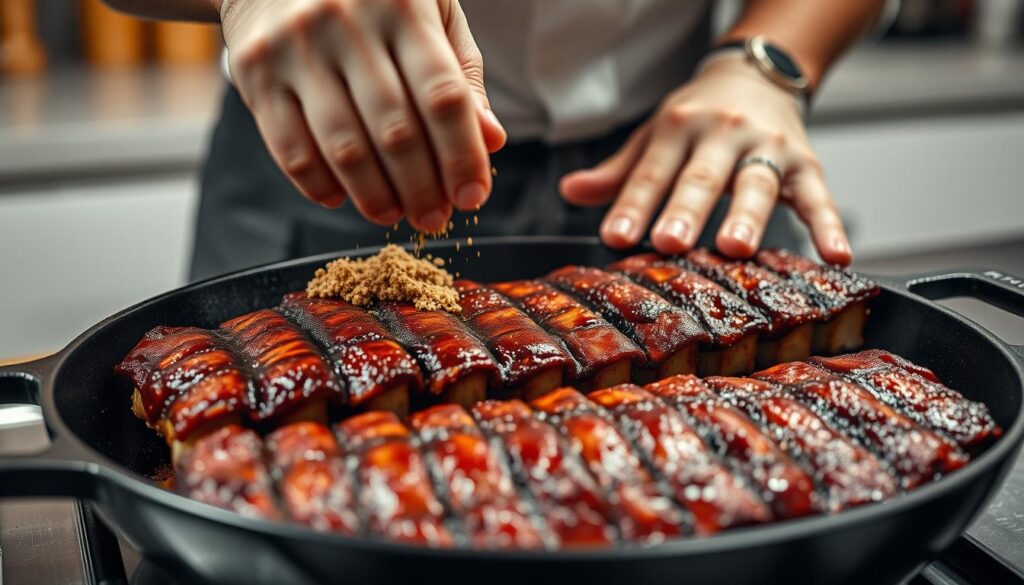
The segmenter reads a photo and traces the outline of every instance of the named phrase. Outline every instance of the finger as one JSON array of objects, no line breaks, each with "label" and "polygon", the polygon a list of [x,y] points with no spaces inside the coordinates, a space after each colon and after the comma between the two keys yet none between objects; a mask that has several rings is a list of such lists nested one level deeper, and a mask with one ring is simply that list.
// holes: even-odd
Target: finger
[{"label": "finger", "polygon": [[583,206],[594,206],[607,204],[619,193],[630,171],[643,153],[649,138],[649,125],[645,124],[633,133],[625,143],[616,153],[593,168],[573,172],[566,175],[560,182],[560,190],[564,199],[570,203]]},{"label": "finger", "polygon": [[401,19],[393,41],[393,49],[398,67],[412,96],[426,130],[448,199],[456,207],[463,210],[477,209],[485,202],[490,192],[491,179],[489,158],[476,110],[476,99],[444,33],[440,16],[435,3],[413,3],[409,5],[410,13]]},{"label": "finger", "polygon": [[[775,172],[765,164],[756,163],[746,165],[736,173],[733,183],[732,194],[729,209],[716,238],[716,248],[727,256],[739,258],[749,257],[755,253],[761,241],[766,226],[778,197],[780,182]],[[778,160],[778,157],[764,155],[773,160]]]},{"label": "finger", "polygon": [[380,225],[392,225],[402,218],[402,207],[391,187],[378,161],[346,88],[332,65],[314,55],[309,55],[301,75],[295,75],[294,81],[310,129],[322,155],[360,213],[370,220]]},{"label": "finger", "polygon": [[442,189],[425,133],[391,57],[380,36],[369,35],[362,23],[346,21],[342,31],[331,38],[340,45],[335,54],[339,55],[340,69],[367,133],[412,226],[425,232],[436,232],[445,227],[451,214],[451,207]]},{"label": "finger", "polygon": [[839,214],[820,174],[812,170],[805,170],[795,174],[792,180],[787,182],[786,191],[792,191],[792,195],[788,202],[810,229],[815,246],[824,261],[845,266],[852,262],[852,252],[846,232]]},{"label": "finger", "polygon": [[635,165],[621,191],[602,222],[601,235],[604,242],[615,249],[636,245],[643,236],[651,219],[665,197],[682,164],[686,149],[684,138],[680,133],[669,129],[655,131],[644,153]]},{"label": "finger", "polygon": [[684,253],[693,247],[722,193],[735,166],[739,154],[737,146],[725,140],[710,139],[700,142],[680,173],[668,202],[652,231],[651,240],[656,249],[668,254]]}]

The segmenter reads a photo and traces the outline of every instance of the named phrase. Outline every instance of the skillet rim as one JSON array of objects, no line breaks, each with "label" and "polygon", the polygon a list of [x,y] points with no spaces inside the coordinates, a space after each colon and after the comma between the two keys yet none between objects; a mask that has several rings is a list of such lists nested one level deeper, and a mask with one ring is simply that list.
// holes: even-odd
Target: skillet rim
[{"label": "skillet rim", "polygon": [[[87,329],[53,357],[47,359],[49,373],[40,381],[45,421],[51,431],[52,447],[67,446],[82,460],[68,459],[69,463],[86,463],[79,469],[96,483],[91,498],[103,503],[102,481],[172,510],[264,536],[320,546],[370,550],[400,556],[421,556],[455,560],[541,562],[615,562],[708,554],[766,546],[815,536],[821,533],[868,523],[881,517],[907,512],[979,478],[1017,451],[1024,435],[1024,362],[1012,347],[972,320],[910,291],[894,276],[871,276],[885,291],[940,312],[979,334],[1008,362],[1017,379],[1021,406],[1003,436],[965,467],[913,491],[891,499],[839,512],[728,530],[709,536],[673,538],[654,545],[627,544],[606,548],[582,550],[495,550],[464,548],[434,548],[398,543],[371,537],[354,537],[315,531],[299,524],[250,517],[193,500],[165,489],[99,452],[73,432],[61,417],[56,402],[56,383],[66,362],[73,357],[79,347],[102,330],[115,326],[145,307],[225,281],[261,273],[270,273],[304,264],[348,256],[365,255],[379,248],[370,247],[305,257],[248,268],[193,283],[141,301],[106,318]],[[592,246],[599,245],[596,236],[506,236],[476,238],[475,247],[530,244]],[[454,242],[430,242],[428,249],[454,247]],[[995,488],[986,493],[986,500],[994,496]]]}]

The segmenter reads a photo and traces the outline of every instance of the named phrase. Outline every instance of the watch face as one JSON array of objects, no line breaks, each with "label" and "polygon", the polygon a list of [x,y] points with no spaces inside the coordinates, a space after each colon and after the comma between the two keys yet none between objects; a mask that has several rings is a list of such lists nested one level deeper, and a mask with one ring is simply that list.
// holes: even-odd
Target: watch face
[{"label": "watch face", "polygon": [[764,49],[765,53],[771,61],[776,69],[785,76],[791,79],[797,79],[803,76],[794,62],[785,53],[768,43],[764,43]]}]

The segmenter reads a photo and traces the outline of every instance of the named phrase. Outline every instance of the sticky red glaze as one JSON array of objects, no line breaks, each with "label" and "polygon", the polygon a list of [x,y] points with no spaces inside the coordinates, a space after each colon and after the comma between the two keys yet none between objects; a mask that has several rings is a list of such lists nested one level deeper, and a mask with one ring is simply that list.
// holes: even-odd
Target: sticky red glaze
[{"label": "sticky red glaze", "polygon": [[708,377],[703,381],[720,396],[728,399],[742,408],[755,420],[760,421],[765,427],[791,455],[800,457],[810,465],[818,482],[826,487],[829,510],[837,511],[890,497],[897,492],[897,481],[875,456],[843,435],[810,408],[779,391],[777,387],[765,381],[730,377]]},{"label": "sticky red glaze", "polygon": [[450,385],[473,373],[482,372],[494,380],[499,376],[498,366],[484,344],[471,333],[458,317],[445,311],[422,311],[409,304],[403,303],[385,302],[379,304],[376,310],[379,317],[400,343],[417,358],[424,374],[428,391],[435,395],[443,393]]},{"label": "sticky red glaze", "polygon": [[562,440],[551,426],[535,418],[530,408],[519,400],[505,401],[488,400],[473,405],[473,414],[483,431],[489,436],[499,441],[508,457],[514,472],[526,486],[535,499],[550,528],[564,547],[577,548],[606,547],[614,542],[614,532],[606,522],[609,505],[600,489],[586,470],[582,462]]},{"label": "sticky red glaze", "polygon": [[882,350],[868,350],[833,358],[812,357],[808,363],[865,385],[881,399],[899,409],[926,428],[946,434],[966,450],[977,450],[1002,435],[1002,430],[993,420],[984,404],[969,400],[959,393],[937,382],[933,373]]},{"label": "sticky red glaze", "polygon": [[754,484],[759,487],[764,498],[777,518],[791,518],[812,514],[819,509],[812,478],[791,459],[780,447],[740,410],[717,396],[695,376],[683,375],[668,378],[648,385],[647,390],[686,414],[703,436],[712,441],[720,451],[736,462]]},{"label": "sticky red glaze", "polygon": [[154,427],[163,418],[169,422],[174,436],[165,437],[168,441],[188,439],[194,429],[198,427],[209,428],[233,415],[250,416],[255,412],[252,381],[242,369],[236,357],[222,345],[214,332],[192,327],[156,327],[148,332],[115,369],[117,373],[131,382],[139,391],[146,422]]},{"label": "sticky red glaze", "polygon": [[646,367],[654,367],[689,344],[709,342],[711,338],[687,312],[673,305],[653,292],[631,281],[623,275],[605,272],[600,269],[576,266],[567,266],[549,273],[545,280],[585,301],[621,331],[625,333],[644,350],[647,357]]},{"label": "sticky red glaze", "polygon": [[537,374],[552,368],[560,368],[568,370],[573,367],[572,358],[559,342],[495,290],[467,280],[460,280],[453,283],[460,296],[459,302],[462,310],[459,316],[484,343],[497,362],[501,373],[502,383],[508,386],[518,386]]},{"label": "sticky red glaze", "polygon": [[783,249],[761,249],[754,258],[758,264],[775,272],[803,286],[826,312],[833,314],[840,311],[852,303],[868,299],[878,295],[881,290],[876,283],[862,276],[835,267],[822,265],[811,260]]},{"label": "sticky red glaze", "polygon": [[686,529],[684,518],[669,500],[658,492],[652,478],[641,462],[639,455],[621,431],[606,417],[601,409],[573,388],[561,388],[531,401],[531,406],[539,412],[569,440],[600,486],[617,497],[620,503],[618,509],[623,515],[618,523],[626,540],[656,541],[684,533]]},{"label": "sticky red glaze", "polygon": [[879,400],[869,391],[828,372],[802,362],[793,362],[779,365],[754,374],[754,377],[775,383],[791,385],[789,390],[823,412],[845,423],[846,432],[856,437],[889,462],[899,477],[904,488],[911,489],[928,481],[939,473],[948,473],[966,464],[967,456],[951,441],[923,427]]},{"label": "sticky red glaze", "polygon": [[769,521],[771,514],[765,504],[710,451],[700,437],[679,412],[659,401],[651,394],[635,385],[621,385],[591,393],[587,397],[608,410],[617,418],[619,424],[631,437],[648,464],[665,478],[672,487],[675,499],[694,515],[696,534],[711,534],[726,528]]},{"label": "sticky red glaze", "polygon": [[371,534],[402,542],[438,547],[447,547],[453,545],[453,540],[443,521],[444,508],[432,489],[429,474],[420,455],[412,444],[410,434],[394,413],[375,411],[356,416],[342,422],[336,427],[341,445],[354,454],[357,462],[357,475],[360,486],[358,501],[366,519]]},{"label": "sticky red glaze", "polygon": [[685,256],[686,263],[702,274],[724,286],[762,312],[769,320],[771,326],[770,333],[781,335],[801,324],[821,318],[823,314],[812,299],[795,287],[783,277],[751,262],[727,260],[703,247],[692,251]]},{"label": "sticky red glaze", "polygon": [[462,520],[474,547],[495,549],[518,548],[542,548],[545,543],[544,537],[531,518],[529,509],[517,494],[511,474],[501,461],[501,453],[493,449],[468,413],[460,405],[447,404],[435,406],[411,416],[411,424],[421,438],[428,463],[453,514]]},{"label": "sticky red glaze", "polygon": [[179,493],[198,501],[238,512],[247,516],[274,519],[280,518],[281,514],[274,504],[270,477],[262,458],[262,442],[255,432],[233,424],[220,428],[196,440],[194,444],[179,457],[175,469],[175,486]]},{"label": "sticky red glaze", "polygon": [[598,314],[567,294],[544,283],[532,280],[521,280],[491,285],[495,290],[518,303],[521,309],[548,331],[560,339],[574,358],[573,369],[570,373],[572,379],[588,378],[602,368],[619,361],[642,362],[646,359],[643,351],[631,340]]},{"label": "sticky red glaze", "polygon": [[372,315],[360,308],[338,299],[310,299],[303,291],[286,295],[281,303],[282,311],[289,316],[323,347],[328,348],[327,353],[347,387],[349,404],[357,406],[387,389],[405,383],[412,392],[420,392],[423,387],[423,379],[415,360]]},{"label": "sticky red glaze", "polygon": [[345,401],[344,384],[338,380],[331,365],[312,342],[300,330],[277,311],[264,309],[229,320],[221,325],[221,331],[230,338],[234,346],[255,372],[258,392],[258,419],[273,419],[285,416],[315,400]]},{"label": "sticky red glaze", "polygon": [[746,302],[717,283],[701,275],[668,262],[656,254],[641,254],[626,258],[610,265],[609,269],[621,272],[638,282],[658,292],[670,301],[687,310],[700,321],[706,331],[711,334],[713,343],[718,346],[730,346],[746,335],[763,331],[769,328],[768,321]]}]

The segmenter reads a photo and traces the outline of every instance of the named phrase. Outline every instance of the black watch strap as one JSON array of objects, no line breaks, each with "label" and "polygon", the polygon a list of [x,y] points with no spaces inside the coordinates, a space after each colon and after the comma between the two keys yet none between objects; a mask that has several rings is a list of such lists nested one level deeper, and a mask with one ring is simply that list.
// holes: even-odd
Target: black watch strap
[{"label": "black watch strap", "polygon": [[790,91],[801,95],[808,104],[810,100],[810,91],[806,77],[795,61],[786,51],[767,41],[761,35],[750,39],[730,41],[716,45],[708,51],[707,55],[713,55],[721,51],[742,50],[750,61],[768,78],[781,87]]}]

